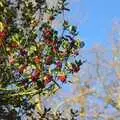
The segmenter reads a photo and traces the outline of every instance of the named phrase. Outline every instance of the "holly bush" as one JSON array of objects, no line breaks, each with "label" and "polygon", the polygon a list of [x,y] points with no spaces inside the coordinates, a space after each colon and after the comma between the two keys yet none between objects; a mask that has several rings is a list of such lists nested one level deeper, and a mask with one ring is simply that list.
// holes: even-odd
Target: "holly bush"
[{"label": "holly bush", "polygon": [[[65,12],[70,10],[67,7],[67,0],[58,0],[57,6],[50,8],[47,4],[45,0],[0,0],[0,98],[1,98],[0,102],[3,104],[10,104],[16,106],[21,105],[26,98],[31,99],[34,95],[38,94],[43,95],[47,94],[49,92],[55,92],[56,89],[62,87],[58,84],[61,82],[64,83],[68,83],[68,77],[69,75],[79,71],[82,64],[81,60],[76,58],[79,54],[79,50],[84,46],[84,42],[80,40],[77,36],[78,36],[77,27],[70,24],[67,20],[63,19],[62,32],[61,32],[53,27],[53,23],[59,15],[63,14],[64,16]],[[47,15],[47,20],[43,17]],[[72,62],[68,61],[72,58]]]}]

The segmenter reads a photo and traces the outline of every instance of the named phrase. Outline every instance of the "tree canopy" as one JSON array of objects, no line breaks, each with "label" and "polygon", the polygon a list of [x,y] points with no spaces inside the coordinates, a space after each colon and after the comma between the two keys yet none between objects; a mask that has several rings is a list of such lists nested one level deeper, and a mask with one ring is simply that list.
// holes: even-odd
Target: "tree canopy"
[{"label": "tree canopy", "polygon": [[47,2],[44,0],[1,0],[0,3],[0,99],[1,108],[4,105],[11,106],[14,108],[23,108],[29,110],[34,107],[30,101],[32,97],[38,94],[39,96],[45,95],[49,93],[54,93],[58,88],[62,88],[60,87],[59,82],[65,83],[70,82],[67,78],[69,75],[78,72],[82,63],[81,59],[76,59],[79,54],[79,49],[84,47],[84,42],[80,40],[78,36],[77,27],[73,25],[71,25],[68,21],[63,18],[62,28],[62,32],[61,32],[53,27],[53,21],[60,15],[64,15],[65,11],[70,11],[67,7],[68,3],[67,0],[58,0],[56,7],[49,8]]}]

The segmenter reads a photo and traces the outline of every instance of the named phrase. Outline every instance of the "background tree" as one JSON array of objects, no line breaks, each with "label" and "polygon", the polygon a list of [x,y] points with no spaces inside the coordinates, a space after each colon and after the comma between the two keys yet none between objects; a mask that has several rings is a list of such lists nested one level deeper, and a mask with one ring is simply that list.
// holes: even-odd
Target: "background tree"
[{"label": "background tree", "polygon": [[[80,52],[81,57],[83,56],[87,59],[85,63],[81,66],[80,73],[74,74],[72,78],[72,86],[68,87],[69,91],[63,92],[62,91],[62,90],[57,92],[57,95],[53,98],[46,100],[46,104],[50,100],[52,101],[51,105],[53,106],[53,111],[55,111],[59,110],[64,111],[64,116],[67,116],[67,118],[71,119],[70,113],[69,109],[73,108],[78,110],[78,114],[77,118],[79,119],[86,120],[99,120],[103,119],[108,120],[115,120],[113,119],[119,120],[120,116],[120,94],[119,96],[120,85],[119,81],[120,77],[119,78],[120,70],[120,49],[119,45],[120,40],[119,31],[120,26],[119,22],[117,22],[113,24],[113,26],[109,41],[108,42],[108,47],[105,46],[101,44],[97,44],[92,47],[93,48],[86,49],[82,49]],[[50,105],[49,103],[48,106]]]}]

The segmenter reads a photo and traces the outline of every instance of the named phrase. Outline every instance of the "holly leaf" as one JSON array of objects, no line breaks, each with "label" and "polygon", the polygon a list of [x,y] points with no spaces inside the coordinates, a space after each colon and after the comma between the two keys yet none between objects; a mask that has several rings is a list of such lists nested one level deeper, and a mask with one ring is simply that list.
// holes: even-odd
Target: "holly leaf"
[{"label": "holly leaf", "polygon": [[84,63],[80,60],[78,62],[76,59],[75,62],[78,66],[80,66]]}]

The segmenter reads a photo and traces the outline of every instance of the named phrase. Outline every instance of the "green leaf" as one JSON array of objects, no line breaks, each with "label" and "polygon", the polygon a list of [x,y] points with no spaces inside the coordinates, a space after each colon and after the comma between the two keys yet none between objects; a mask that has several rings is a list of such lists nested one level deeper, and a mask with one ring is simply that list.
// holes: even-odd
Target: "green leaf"
[{"label": "green leaf", "polygon": [[69,48],[70,44],[68,41],[64,40],[62,43],[62,46],[65,50],[65,48]]}]

